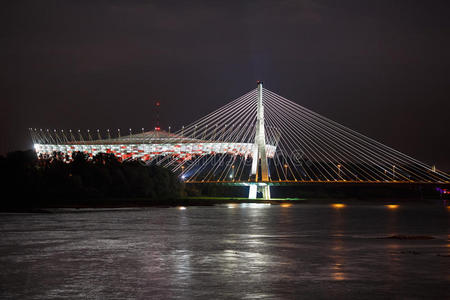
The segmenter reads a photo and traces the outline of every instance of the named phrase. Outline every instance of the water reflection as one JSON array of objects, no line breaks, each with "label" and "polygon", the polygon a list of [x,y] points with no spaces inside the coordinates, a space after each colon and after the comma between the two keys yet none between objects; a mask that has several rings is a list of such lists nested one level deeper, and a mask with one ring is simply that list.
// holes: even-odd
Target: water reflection
[{"label": "water reflection", "polygon": [[190,278],[192,274],[191,262],[193,254],[189,251],[184,249],[179,249],[181,250],[175,250],[171,252],[171,259],[173,263],[173,268],[172,272],[175,276],[175,282],[184,282]]},{"label": "water reflection", "polygon": [[347,276],[344,269],[346,264],[345,257],[345,253],[346,251],[343,239],[345,237],[343,228],[344,226],[344,218],[341,213],[340,209],[345,207],[347,205],[340,203],[330,205],[337,210],[332,210],[331,221],[331,232],[332,244],[330,254],[331,264],[330,269],[330,273],[333,280],[337,281],[341,281],[347,279]]},{"label": "water reflection", "polygon": [[397,223],[397,219],[398,215],[397,210],[400,206],[396,204],[388,204],[390,205],[385,205],[389,212],[386,221],[386,232],[388,232],[390,236],[392,236],[398,234]]},{"label": "water reflection", "polygon": [[334,280],[339,281],[344,280],[346,279],[345,274],[343,271],[343,269],[342,264],[336,262],[334,266],[333,267],[333,271],[332,275]]},{"label": "water reflection", "polygon": [[246,208],[260,208],[269,207],[272,205],[269,203],[243,203],[239,206]]}]

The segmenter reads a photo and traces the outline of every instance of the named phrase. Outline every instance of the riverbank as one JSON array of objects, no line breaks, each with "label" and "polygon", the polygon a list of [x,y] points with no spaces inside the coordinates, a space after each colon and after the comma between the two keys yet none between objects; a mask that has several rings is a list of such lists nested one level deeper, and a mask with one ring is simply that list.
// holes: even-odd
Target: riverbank
[{"label": "riverbank", "polygon": [[75,200],[71,199],[62,201],[60,200],[51,200],[35,202],[34,205],[25,207],[17,206],[12,206],[0,207],[0,212],[25,213],[45,213],[52,209],[106,209],[129,208],[162,207],[177,207],[181,206],[185,207],[194,206],[209,206],[229,204],[251,204],[253,203],[277,205],[327,204],[372,205],[380,204],[387,205],[403,204],[414,205],[421,205],[425,204],[432,205],[450,205],[450,201],[438,199],[425,199],[421,200],[413,199],[394,199],[390,198],[368,199],[364,200],[353,198],[346,199],[338,198],[276,198],[268,200],[233,197],[185,197],[187,198],[156,200],[158,199],[134,198],[111,198]]}]

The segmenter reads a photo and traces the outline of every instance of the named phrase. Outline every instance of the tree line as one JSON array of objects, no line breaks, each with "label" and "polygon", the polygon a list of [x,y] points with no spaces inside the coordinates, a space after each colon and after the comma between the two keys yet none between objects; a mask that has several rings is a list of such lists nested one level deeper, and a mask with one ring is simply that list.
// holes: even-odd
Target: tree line
[{"label": "tree line", "polygon": [[34,151],[17,151],[9,153],[5,156],[0,156],[0,170],[4,197],[3,204],[14,205],[24,205],[47,201],[61,201],[79,199],[124,198],[144,198],[160,200],[178,198],[183,192],[183,185],[175,174],[164,168],[154,165],[146,165],[140,161],[127,161],[121,162],[112,154],[100,153],[89,159],[85,153],[79,152],[73,153],[71,162],[67,162],[62,154],[56,153],[44,158],[38,159]]}]

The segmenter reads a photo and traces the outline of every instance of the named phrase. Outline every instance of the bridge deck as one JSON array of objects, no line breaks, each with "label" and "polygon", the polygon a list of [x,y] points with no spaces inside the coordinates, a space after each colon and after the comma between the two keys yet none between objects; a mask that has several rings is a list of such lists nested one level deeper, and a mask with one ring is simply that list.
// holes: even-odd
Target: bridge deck
[{"label": "bridge deck", "polygon": [[309,181],[294,180],[290,181],[269,181],[263,182],[241,181],[186,181],[186,183],[193,184],[211,184],[228,185],[239,186],[262,185],[260,186],[268,185],[273,186],[296,185],[303,185],[326,184],[372,184],[378,185],[389,184],[389,185],[396,184],[400,184],[423,185],[450,185],[450,182],[442,182],[420,181],[352,181],[348,180],[320,181]]}]

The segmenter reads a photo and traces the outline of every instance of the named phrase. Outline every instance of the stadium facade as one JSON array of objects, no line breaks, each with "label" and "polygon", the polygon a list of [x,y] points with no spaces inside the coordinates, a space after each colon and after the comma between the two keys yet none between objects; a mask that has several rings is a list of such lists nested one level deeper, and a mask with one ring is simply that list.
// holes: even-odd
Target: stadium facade
[{"label": "stadium facade", "polygon": [[[49,157],[56,153],[63,154],[65,161],[71,161],[73,153],[78,152],[85,153],[88,157],[92,157],[99,153],[113,153],[120,161],[137,159],[146,162],[151,160],[159,156],[168,156],[181,162],[192,159],[194,157],[218,154],[227,154],[244,156],[245,158],[252,156],[254,143],[248,142],[244,143],[224,141],[214,141],[185,137],[178,133],[172,133],[161,130],[157,127],[155,130],[111,138],[109,130],[107,132],[107,138],[101,138],[99,130],[94,138],[88,130],[84,137],[79,130],[75,135],[72,131],[64,132],[64,130],[54,131],[38,129],[30,129],[30,133],[34,144],[34,148],[39,158]],[[277,147],[273,145],[266,145],[267,157],[273,157]]]}]

